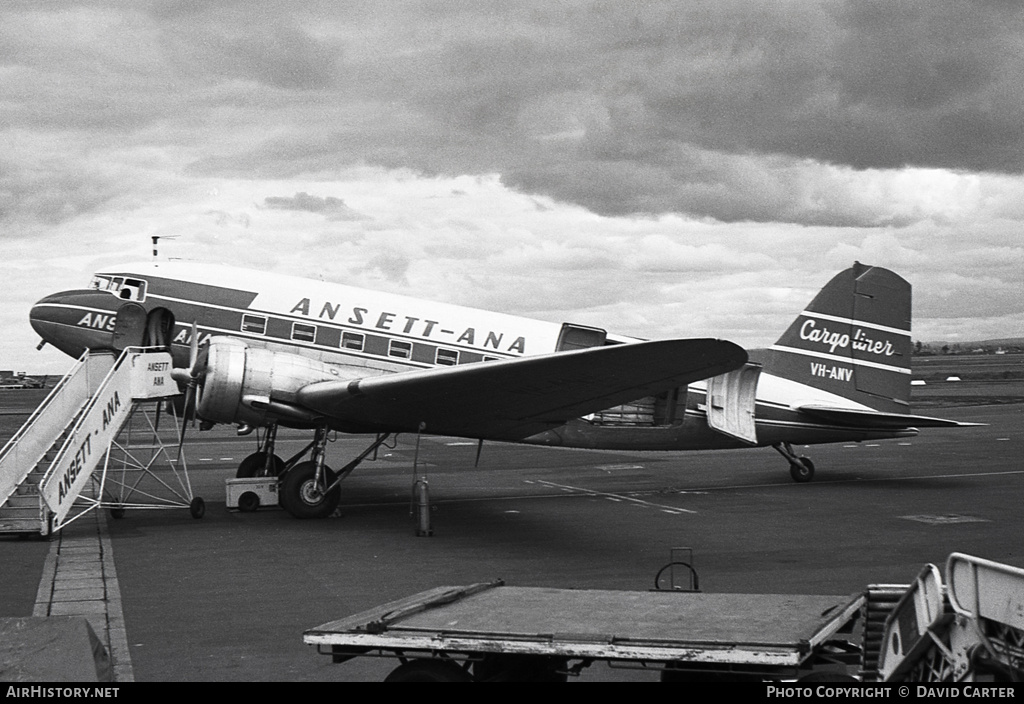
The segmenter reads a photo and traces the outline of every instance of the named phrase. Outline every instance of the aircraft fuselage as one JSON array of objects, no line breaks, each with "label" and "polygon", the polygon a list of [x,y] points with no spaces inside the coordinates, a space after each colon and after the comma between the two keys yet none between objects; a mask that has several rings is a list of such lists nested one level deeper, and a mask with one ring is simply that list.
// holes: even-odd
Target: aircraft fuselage
[{"label": "aircraft fuselage", "polygon": [[[176,367],[187,366],[193,325],[201,342],[220,335],[238,339],[250,347],[317,360],[344,379],[521,357],[596,344],[619,344],[639,341],[588,327],[559,324],[300,278],[210,266],[170,262],[133,265],[98,272],[90,288],[57,293],[40,300],[32,310],[31,324],[46,341],[75,358],[87,349],[118,349],[133,345],[169,346]],[[829,425],[793,409],[795,402],[850,403],[835,394],[762,371],[751,399],[752,429],[743,440],[709,427],[707,382],[700,382],[575,420],[522,440],[533,444],[624,450],[693,450],[739,448],[787,443],[808,444],[899,437],[916,434],[914,429],[885,430]],[[264,410],[236,422],[278,421]]]}]

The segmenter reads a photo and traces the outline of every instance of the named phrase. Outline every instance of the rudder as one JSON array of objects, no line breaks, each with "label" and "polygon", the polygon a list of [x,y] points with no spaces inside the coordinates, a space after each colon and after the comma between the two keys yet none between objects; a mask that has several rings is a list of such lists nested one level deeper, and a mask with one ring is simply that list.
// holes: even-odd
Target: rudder
[{"label": "rudder", "polygon": [[909,406],[912,344],[911,337],[911,284],[890,270],[857,263],[838,274],[826,284],[770,350],[764,369],[772,374],[857,401],[879,411],[906,413]]}]

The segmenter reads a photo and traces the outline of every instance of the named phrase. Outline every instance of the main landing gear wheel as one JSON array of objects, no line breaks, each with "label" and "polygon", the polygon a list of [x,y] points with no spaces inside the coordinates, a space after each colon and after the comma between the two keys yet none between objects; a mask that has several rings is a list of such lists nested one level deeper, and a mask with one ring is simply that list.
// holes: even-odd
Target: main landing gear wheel
[{"label": "main landing gear wheel", "polygon": [[[261,451],[251,454],[242,460],[236,473],[236,478],[251,478],[260,476],[264,476],[264,471],[267,466],[267,453]],[[284,461],[276,455],[271,455],[270,476],[279,476],[284,469]]]},{"label": "main landing gear wheel", "polygon": [[325,494],[324,489],[336,482],[336,474],[324,464],[319,485],[316,481],[316,462],[308,461],[299,464],[286,473],[279,487],[279,501],[282,507],[296,518],[307,519],[326,518],[336,509],[340,501],[340,487],[336,486]]},{"label": "main landing gear wheel", "polygon": [[814,464],[810,459],[804,456],[799,456],[795,461],[791,462],[790,469],[790,474],[794,481],[802,483],[812,481],[814,474]]},{"label": "main landing gear wheel", "polygon": [[189,508],[191,514],[194,519],[201,519],[205,513],[205,503],[203,499],[199,497],[192,498]]}]

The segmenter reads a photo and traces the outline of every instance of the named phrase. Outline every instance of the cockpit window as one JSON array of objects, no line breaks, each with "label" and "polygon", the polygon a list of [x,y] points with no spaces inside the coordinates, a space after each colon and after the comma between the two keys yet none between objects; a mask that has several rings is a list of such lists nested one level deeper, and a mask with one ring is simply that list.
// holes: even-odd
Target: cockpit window
[{"label": "cockpit window", "polygon": [[146,282],[141,280],[136,279],[126,278],[119,290],[118,295],[121,299],[136,301],[142,301],[145,297]]},{"label": "cockpit window", "polygon": [[124,300],[137,301],[145,301],[146,284],[144,280],[115,276],[95,275],[90,282],[90,289],[109,292]]}]

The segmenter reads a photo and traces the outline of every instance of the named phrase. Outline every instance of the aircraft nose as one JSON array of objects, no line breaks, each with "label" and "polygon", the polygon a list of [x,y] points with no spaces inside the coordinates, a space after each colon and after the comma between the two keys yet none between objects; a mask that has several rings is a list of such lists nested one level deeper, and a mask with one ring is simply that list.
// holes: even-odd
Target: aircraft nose
[{"label": "aircraft nose", "polygon": [[57,306],[61,304],[63,300],[63,293],[55,293],[44,297],[35,303],[30,310],[29,315],[30,323],[32,327],[44,340],[49,341],[48,336],[51,330],[51,325],[57,322],[56,316]]},{"label": "aircraft nose", "polygon": [[30,325],[43,340],[69,355],[77,357],[87,348],[101,348],[108,343],[119,299],[107,294],[89,290],[70,290],[47,295],[35,303],[29,311]]}]

